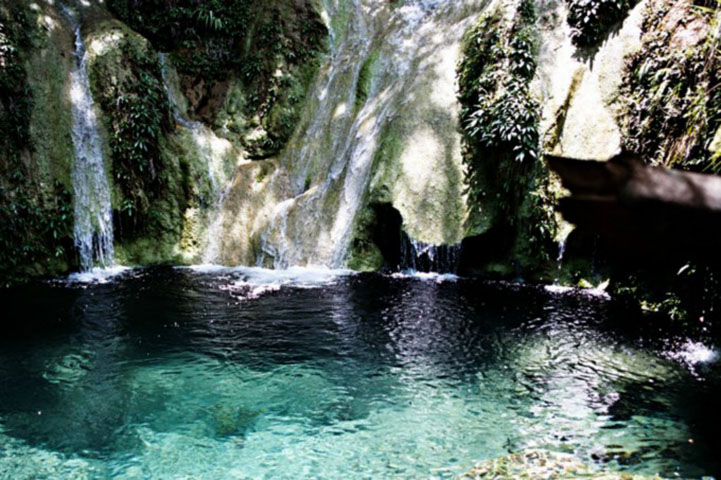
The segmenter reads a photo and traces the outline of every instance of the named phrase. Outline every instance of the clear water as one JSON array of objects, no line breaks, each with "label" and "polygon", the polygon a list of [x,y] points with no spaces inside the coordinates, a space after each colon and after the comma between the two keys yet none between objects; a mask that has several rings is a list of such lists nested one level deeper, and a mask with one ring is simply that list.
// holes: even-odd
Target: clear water
[{"label": "clear water", "polygon": [[292,269],[281,273],[255,268],[206,267],[123,271],[105,283],[86,283],[77,279],[0,291],[5,311],[0,340],[0,478],[452,478],[482,459],[538,448],[571,453],[599,468],[696,478],[719,473],[719,442],[712,426],[718,419],[719,368],[712,331],[665,328],[661,335],[658,323],[639,318],[608,301],[576,293],[556,294],[537,288],[460,279],[451,275],[394,276],[360,275],[321,269]]}]

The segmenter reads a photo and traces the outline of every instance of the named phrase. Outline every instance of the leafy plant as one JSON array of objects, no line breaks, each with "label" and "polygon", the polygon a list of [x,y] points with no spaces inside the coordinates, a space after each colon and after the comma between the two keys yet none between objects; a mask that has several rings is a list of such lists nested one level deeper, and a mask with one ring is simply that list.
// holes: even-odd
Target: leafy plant
[{"label": "leafy plant", "polygon": [[533,0],[521,0],[516,5],[516,11],[511,21],[500,7],[482,16],[477,23],[466,35],[463,56],[458,68],[459,92],[464,163],[466,167],[465,179],[471,212],[480,212],[489,205],[495,205],[501,217],[490,220],[493,224],[511,228],[515,232],[514,255],[537,263],[548,261],[548,244],[556,229],[549,177],[545,165],[540,161],[539,138],[540,105],[530,92],[530,83],[536,72],[538,49],[538,33],[536,27],[536,15]]},{"label": "leafy plant", "polygon": [[516,22],[509,26],[504,23],[501,10],[496,10],[482,17],[477,25],[466,36],[464,55],[458,69],[464,151],[464,159],[467,169],[466,179],[470,196],[473,202],[479,202],[486,194],[487,187],[485,179],[500,174],[499,181],[508,200],[507,211],[515,211],[528,185],[523,175],[531,170],[527,166],[538,158],[539,138],[538,132],[539,104],[529,93],[529,83],[536,70],[535,52],[536,48],[534,20],[535,16],[532,1],[520,1]]},{"label": "leafy plant", "polygon": [[571,35],[574,44],[580,47],[588,47],[596,45],[606,38],[612,27],[624,19],[630,9],[636,4],[638,0],[567,0],[568,8],[568,22],[572,29]]},{"label": "leafy plant", "polygon": [[[150,48],[136,43],[124,37],[120,42],[119,50],[126,74],[114,76],[118,79],[110,87],[96,92],[101,107],[106,114],[106,125],[109,135],[108,141],[112,160],[112,174],[122,193],[121,206],[117,213],[121,225],[120,236],[132,233],[143,228],[151,200],[163,195],[165,187],[161,173],[163,167],[160,146],[161,137],[170,130],[170,108],[162,81],[162,74],[158,60]],[[103,79],[114,78],[104,70],[111,67],[103,64],[113,60],[100,58],[97,69],[92,70],[92,75]],[[93,85],[102,83],[93,81]]]}]

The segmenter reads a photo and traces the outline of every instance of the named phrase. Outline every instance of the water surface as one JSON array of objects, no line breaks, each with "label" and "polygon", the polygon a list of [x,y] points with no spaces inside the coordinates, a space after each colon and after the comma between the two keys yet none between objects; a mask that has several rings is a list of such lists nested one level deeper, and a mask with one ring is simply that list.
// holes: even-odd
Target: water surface
[{"label": "water surface", "polygon": [[5,313],[0,342],[0,478],[65,478],[80,474],[93,478],[448,478],[468,470],[475,461],[536,448],[569,453],[600,468],[694,479],[719,473],[719,441],[711,425],[718,420],[719,369],[712,334],[699,326],[670,328],[628,312],[604,299],[576,293],[552,293],[539,288],[429,275],[425,277],[358,275],[337,271],[297,269],[281,272],[247,268],[200,267],[193,269],[156,269],[127,271],[103,284],[53,282],[0,292]]}]

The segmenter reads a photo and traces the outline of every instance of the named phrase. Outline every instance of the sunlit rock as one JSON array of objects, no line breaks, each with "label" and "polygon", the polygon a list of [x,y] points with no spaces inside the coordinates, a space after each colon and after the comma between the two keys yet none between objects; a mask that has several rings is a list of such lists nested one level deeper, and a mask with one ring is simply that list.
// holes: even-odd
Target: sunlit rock
[{"label": "sunlit rock", "polygon": [[555,155],[589,159],[607,159],[621,151],[621,131],[617,121],[618,107],[616,102],[621,84],[626,56],[641,46],[641,24],[646,3],[642,1],[634,7],[619,29],[601,44],[596,52],[581,51],[572,44],[570,33],[571,29],[566,20],[567,11],[565,1],[556,0],[541,7],[539,11],[541,31],[541,42],[537,73],[533,88],[542,105],[542,118],[540,129],[544,143],[544,149]]}]

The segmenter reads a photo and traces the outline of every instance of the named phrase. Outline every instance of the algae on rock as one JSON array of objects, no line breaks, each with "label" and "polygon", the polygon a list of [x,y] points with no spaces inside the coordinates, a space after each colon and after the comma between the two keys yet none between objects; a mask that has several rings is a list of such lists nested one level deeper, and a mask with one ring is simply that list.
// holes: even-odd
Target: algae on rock
[{"label": "algae on rock", "polygon": [[65,271],[77,261],[72,245],[72,188],[71,175],[73,155],[70,127],[69,82],[72,35],[63,20],[51,6],[22,0],[13,0],[0,5],[0,240],[0,274],[4,283],[24,280],[30,276],[57,274]]}]

